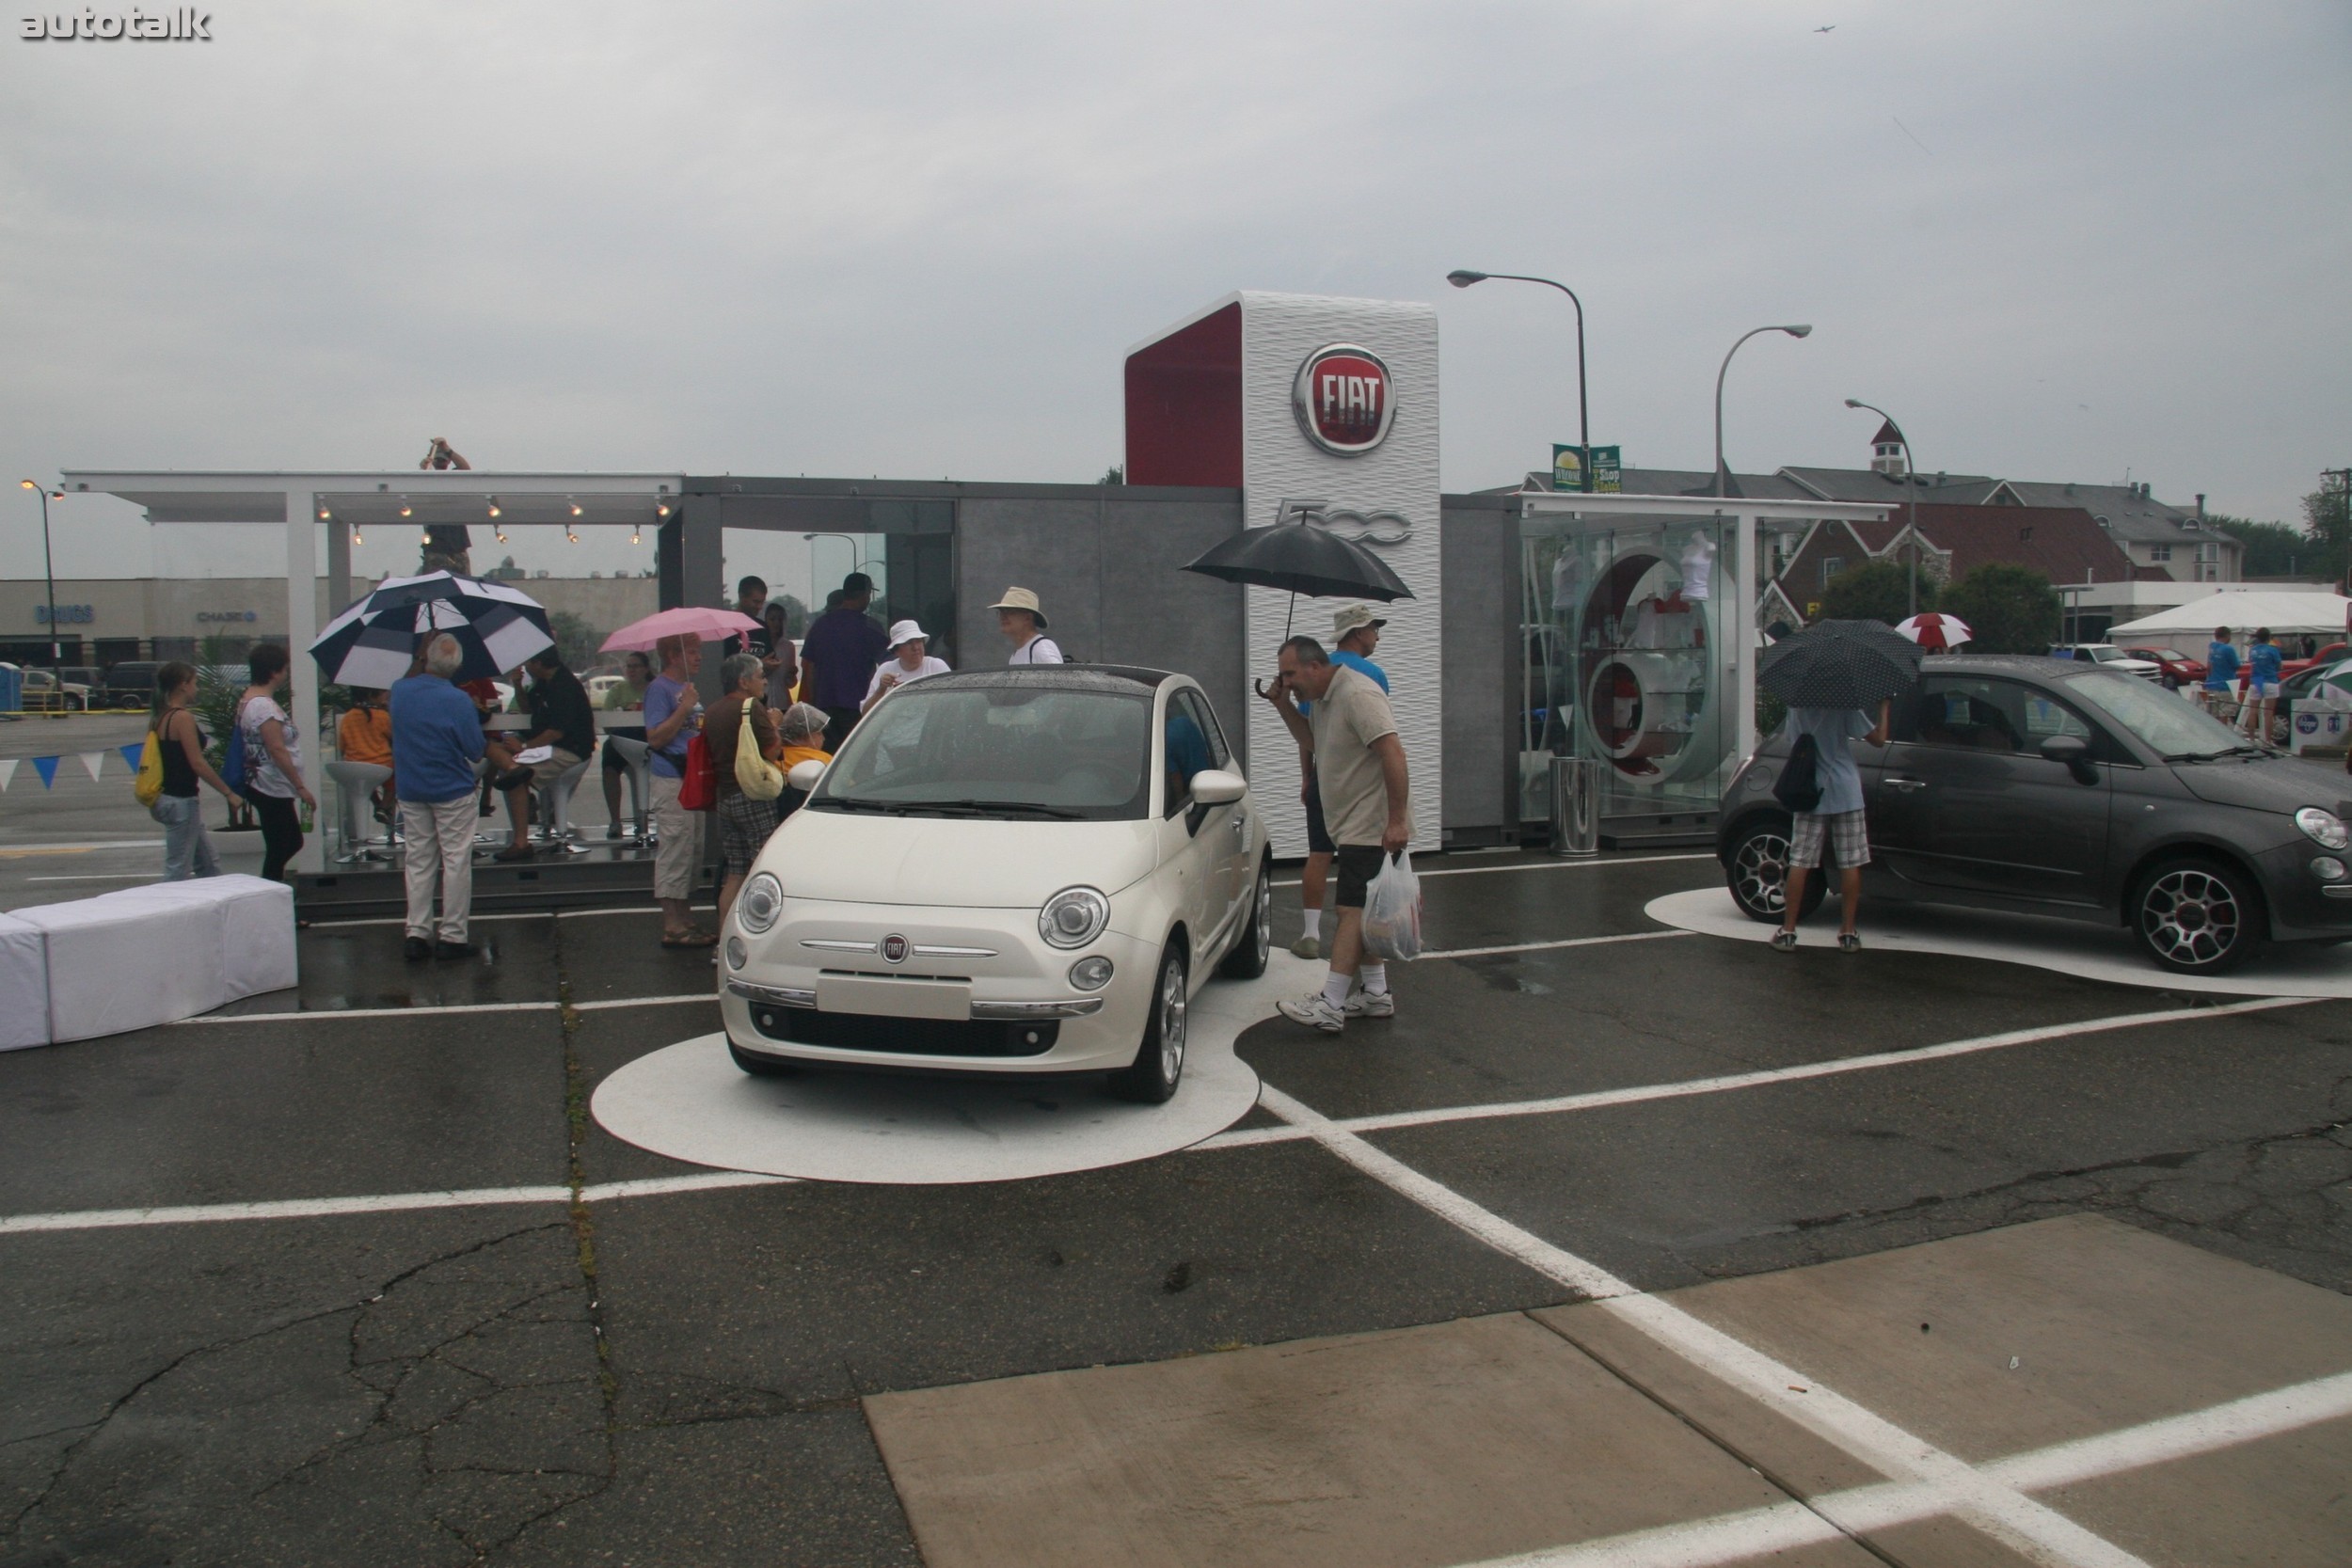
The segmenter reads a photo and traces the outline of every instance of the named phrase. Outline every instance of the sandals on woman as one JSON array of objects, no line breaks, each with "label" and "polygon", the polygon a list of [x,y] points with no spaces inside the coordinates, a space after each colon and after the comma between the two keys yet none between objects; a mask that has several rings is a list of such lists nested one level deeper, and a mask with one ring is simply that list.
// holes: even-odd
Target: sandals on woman
[{"label": "sandals on woman", "polygon": [[691,928],[681,932],[664,932],[660,943],[664,948],[708,948],[717,946],[719,939],[716,934]]}]

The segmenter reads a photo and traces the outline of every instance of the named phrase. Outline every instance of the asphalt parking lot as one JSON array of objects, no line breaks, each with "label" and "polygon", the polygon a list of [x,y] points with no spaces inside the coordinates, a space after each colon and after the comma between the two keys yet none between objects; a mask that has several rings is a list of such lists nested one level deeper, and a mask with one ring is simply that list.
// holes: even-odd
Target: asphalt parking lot
[{"label": "asphalt parking lot", "polygon": [[[1533,1551],[1565,1561],[2341,1562],[2352,1557],[2352,1004],[2220,1001],[1932,954],[1771,950],[1659,927],[1644,905],[1717,878],[1706,855],[1661,852],[1571,864],[1505,853],[1426,862],[1430,958],[1394,970],[1399,1016],[1326,1038],[1274,1018],[1238,1039],[1266,1092],[1232,1132],[1159,1160],[1036,1180],[943,1187],[755,1180],[669,1161],[611,1139],[586,1109],[606,1073],[718,1023],[705,956],[659,950],[649,911],[485,920],[483,963],[405,966],[396,924],[325,925],[303,934],[303,986],[223,1018],[0,1059],[0,1563],[1473,1562]],[[2252,1436],[2187,1438],[2216,1407],[2260,1398]],[[1277,933],[1296,934],[1295,890],[1281,890]]]}]

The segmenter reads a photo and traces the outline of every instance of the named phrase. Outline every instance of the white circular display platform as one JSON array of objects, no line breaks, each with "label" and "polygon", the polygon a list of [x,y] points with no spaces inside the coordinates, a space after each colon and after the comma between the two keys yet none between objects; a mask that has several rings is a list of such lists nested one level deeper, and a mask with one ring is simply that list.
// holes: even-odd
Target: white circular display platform
[{"label": "white circular display platform", "polygon": [[[2352,946],[2305,942],[2275,945],[2233,974],[2194,977],[2161,969],[2149,959],[2130,933],[2119,926],[2015,916],[1944,906],[1926,910],[1865,900],[1861,927],[1865,949],[1937,954],[2028,965],[2088,979],[2177,992],[2245,996],[2352,996]],[[1745,917],[1724,887],[1710,887],[1661,896],[1648,903],[1645,912],[1653,920],[1686,931],[1768,943],[1775,927]],[[1801,948],[1836,948],[1835,899],[1799,927]]]},{"label": "white circular display platform", "polygon": [[1324,969],[1275,949],[1265,975],[1250,983],[1213,979],[1191,999],[1185,1069],[1177,1095],[1163,1106],[1117,1101],[1095,1076],[1049,1080],[937,1078],[822,1069],[785,1078],[754,1077],[733,1065],[723,1032],[701,1036],[639,1057],[603,1080],[591,1102],[597,1122],[619,1139],[667,1157],[702,1165],[818,1180],[889,1184],[963,1183],[1017,1180],[1131,1163],[1181,1149],[1227,1129],[1256,1103],[1260,1081],[1233,1051],[1240,1032],[1275,1013],[1275,1002],[1318,984]]}]

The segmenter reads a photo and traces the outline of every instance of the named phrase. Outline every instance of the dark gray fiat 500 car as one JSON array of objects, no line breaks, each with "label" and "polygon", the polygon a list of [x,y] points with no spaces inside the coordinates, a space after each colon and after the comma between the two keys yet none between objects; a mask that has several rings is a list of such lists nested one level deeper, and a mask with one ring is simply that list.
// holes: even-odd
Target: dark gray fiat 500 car
[{"label": "dark gray fiat 500 car", "polygon": [[[2159,966],[2209,974],[2236,967],[2267,942],[2352,938],[2352,880],[2346,780],[2326,768],[2263,752],[2175,693],[2094,666],[2039,657],[1930,657],[1919,683],[1896,705],[1887,746],[1853,745],[1863,780],[1873,859],[1866,872],[1865,897],[2125,923]],[[1732,895],[1751,918],[1776,923],[1782,916],[1790,817],[1771,794],[1790,742],[1774,736],[1734,777],[1724,798],[1718,847]],[[1808,878],[1805,914],[1822,897],[1826,878]]]}]

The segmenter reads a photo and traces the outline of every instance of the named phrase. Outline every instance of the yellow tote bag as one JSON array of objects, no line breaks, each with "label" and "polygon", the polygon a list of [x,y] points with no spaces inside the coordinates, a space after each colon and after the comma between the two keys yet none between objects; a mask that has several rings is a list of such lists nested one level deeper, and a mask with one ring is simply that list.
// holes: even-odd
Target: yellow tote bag
[{"label": "yellow tote bag", "polygon": [[735,752],[735,774],[739,786],[746,796],[754,800],[771,800],[780,797],[785,787],[785,774],[760,755],[754,721],[754,704],[747,700],[742,706],[742,721]]},{"label": "yellow tote bag", "polygon": [[162,796],[164,781],[161,743],[157,732],[151,728],[146,736],[135,783],[135,797],[141,806],[151,808]]}]

